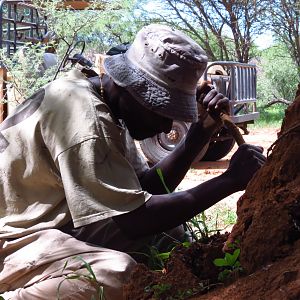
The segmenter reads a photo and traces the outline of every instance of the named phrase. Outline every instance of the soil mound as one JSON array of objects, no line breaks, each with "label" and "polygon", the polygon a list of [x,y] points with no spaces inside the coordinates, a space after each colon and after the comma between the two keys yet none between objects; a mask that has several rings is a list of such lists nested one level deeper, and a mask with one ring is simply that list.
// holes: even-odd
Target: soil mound
[{"label": "soil mound", "polygon": [[[193,299],[254,299],[281,299],[300,299],[300,161],[299,157],[300,149],[300,83],[295,100],[288,108],[277,140],[272,146],[266,163],[248,185],[244,195],[239,199],[237,207],[238,220],[229,236],[222,237],[214,238],[206,243],[194,243],[191,248],[175,250],[163,273],[152,272],[143,267],[139,266],[133,274],[132,280],[125,288],[126,299],[185,299],[194,294],[198,294]],[[239,261],[243,269],[243,273],[232,277],[230,281],[220,284],[217,277],[220,269],[214,266],[212,262],[215,258],[224,257],[222,246],[238,241],[240,252]],[[158,293],[153,287],[158,287]]]}]

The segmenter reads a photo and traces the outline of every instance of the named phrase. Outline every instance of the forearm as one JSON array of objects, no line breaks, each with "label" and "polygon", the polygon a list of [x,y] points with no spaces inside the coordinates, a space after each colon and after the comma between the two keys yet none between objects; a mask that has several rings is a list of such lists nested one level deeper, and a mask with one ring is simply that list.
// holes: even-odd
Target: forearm
[{"label": "forearm", "polygon": [[184,177],[199,153],[210,140],[212,136],[220,127],[220,123],[211,121],[208,122],[192,124],[184,140],[166,157],[147,172],[141,180],[141,184],[144,189],[153,194],[162,194],[166,193],[166,190],[158,176],[156,170],[161,169],[164,179],[169,190],[172,191],[177,187]]},{"label": "forearm", "polygon": [[157,233],[173,228],[187,221],[200,212],[205,210],[227,196],[237,191],[234,180],[230,179],[232,178],[225,173],[220,176],[199,185],[189,190],[170,194],[168,195],[154,195],[143,205],[134,211],[113,218],[124,232],[126,234],[131,238],[135,238]]}]

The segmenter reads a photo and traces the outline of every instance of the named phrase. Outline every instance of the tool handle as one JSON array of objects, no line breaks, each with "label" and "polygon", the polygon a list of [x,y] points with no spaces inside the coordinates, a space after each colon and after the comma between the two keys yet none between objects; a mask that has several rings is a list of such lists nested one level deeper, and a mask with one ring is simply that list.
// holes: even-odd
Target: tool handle
[{"label": "tool handle", "polygon": [[[224,124],[239,146],[245,143],[245,141],[239,129],[231,119],[229,115],[225,112],[220,113],[220,118]],[[198,111],[199,115],[205,116],[205,114],[207,114],[206,110],[202,107],[202,102],[205,96],[213,89],[214,89],[213,85],[208,81],[204,82],[203,82],[201,88],[200,86],[200,90],[199,95],[197,100],[199,104],[198,105]]]},{"label": "tool handle", "polygon": [[239,146],[246,143],[238,127],[232,121],[229,115],[225,113],[221,113],[220,116],[220,117],[224,124],[227,128]]}]

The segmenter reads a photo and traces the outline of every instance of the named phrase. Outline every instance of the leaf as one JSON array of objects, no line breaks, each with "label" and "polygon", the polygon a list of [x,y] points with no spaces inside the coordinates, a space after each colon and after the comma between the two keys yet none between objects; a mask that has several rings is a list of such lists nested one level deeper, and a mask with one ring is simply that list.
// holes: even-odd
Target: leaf
[{"label": "leaf", "polygon": [[240,249],[236,249],[233,253],[232,255],[233,263],[234,264],[237,260],[240,254]]},{"label": "leaf", "polygon": [[160,253],[156,255],[163,260],[165,260],[169,259],[171,252],[163,252],[165,253]]},{"label": "leaf", "polygon": [[239,268],[241,265],[239,261],[236,261],[234,265],[235,268]]},{"label": "leaf", "polygon": [[191,246],[191,242],[183,242],[182,245],[183,246],[187,248],[189,248]]},{"label": "leaf", "polygon": [[63,267],[62,272],[65,270],[68,264],[68,260],[67,259]]},{"label": "leaf", "polygon": [[78,259],[83,262],[85,267],[92,276],[93,280],[97,281],[97,279],[90,265],[90,264],[87,263],[81,256],[77,256]]},{"label": "leaf", "polygon": [[225,279],[226,279],[231,275],[231,271],[227,269],[224,270],[218,274],[218,280],[221,281],[225,281]]},{"label": "leaf", "polygon": [[73,275],[69,275],[64,279],[68,280],[79,279],[83,276],[79,274],[75,274]]},{"label": "leaf", "polygon": [[159,168],[157,168],[156,171],[165,189],[167,193],[171,193],[166,184],[163,176],[162,170]]},{"label": "leaf", "polygon": [[235,261],[233,255],[229,253],[225,253],[225,260],[227,261],[228,265],[229,266],[233,266]]},{"label": "leaf", "polygon": [[215,266],[220,267],[228,266],[228,262],[223,258],[217,258],[216,260],[215,258],[213,262]]},{"label": "leaf", "polygon": [[226,245],[228,249],[234,249],[235,248],[235,244],[233,243],[228,242]]}]

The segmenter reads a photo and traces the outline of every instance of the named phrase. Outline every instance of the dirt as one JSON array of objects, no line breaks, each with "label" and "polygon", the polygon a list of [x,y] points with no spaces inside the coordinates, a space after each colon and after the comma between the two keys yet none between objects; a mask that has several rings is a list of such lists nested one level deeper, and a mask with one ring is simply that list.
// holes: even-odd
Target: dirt
[{"label": "dirt", "polygon": [[[266,163],[248,185],[246,191],[239,199],[237,203],[237,211],[238,219],[229,235],[220,235],[212,237],[203,243],[195,243],[189,248],[182,247],[175,250],[172,254],[163,272],[152,272],[142,265],[138,265],[129,284],[125,288],[125,295],[127,300],[156,299],[203,299],[212,300],[231,299],[236,300],[253,299],[280,299],[300,299],[300,171],[300,161],[298,157],[300,150],[300,84],[298,94],[293,104],[288,107],[282,127],[278,133],[279,137],[268,158]],[[242,272],[232,272],[225,282],[220,282],[217,275],[221,271],[211,262],[216,258],[224,257],[224,251],[233,252],[225,245],[238,241],[240,252],[239,261],[243,269]],[[194,171],[198,177],[205,177],[207,171],[212,172],[214,176],[223,171],[223,168],[206,169],[203,165]],[[259,137],[255,137],[252,142],[261,145],[262,141]],[[226,159],[215,166],[228,163]],[[267,145],[266,150],[276,139],[276,138]]]}]

